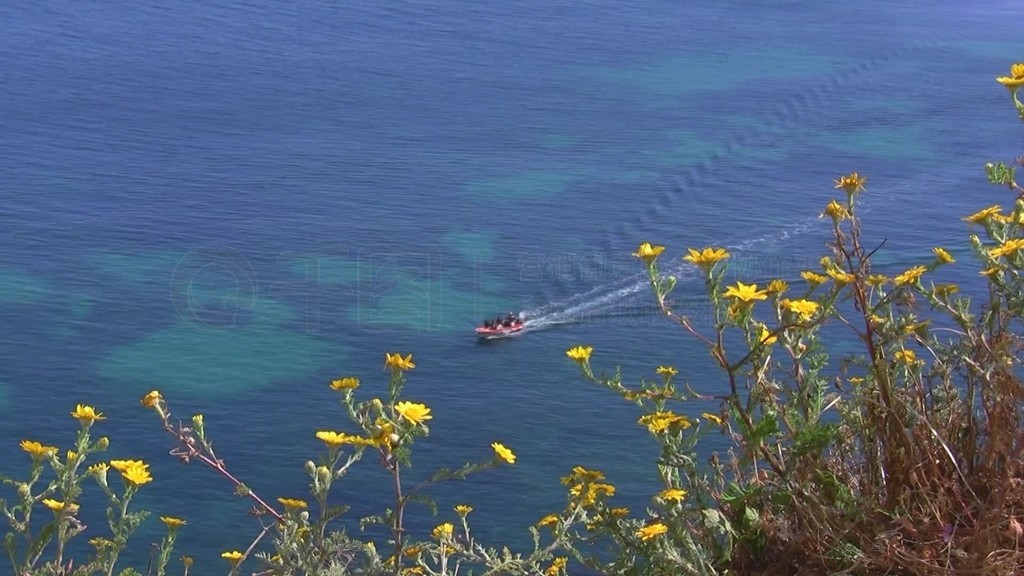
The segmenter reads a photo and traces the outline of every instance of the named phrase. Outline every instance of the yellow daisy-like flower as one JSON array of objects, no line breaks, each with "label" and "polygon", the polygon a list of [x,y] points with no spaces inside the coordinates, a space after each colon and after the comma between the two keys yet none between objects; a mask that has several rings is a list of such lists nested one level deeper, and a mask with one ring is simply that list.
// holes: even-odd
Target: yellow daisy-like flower
[{"label": "yellow daisy-like flower", "polygon": [[851,194],[864,191],[867,178],[860,176],[858,172],[852,172],[849,174],[841,177],[835,181],[835,189],[842,189]]},{"label": "yellow daisy-like flower", "polygon": [[549,514],[541,519],[536,525],[540,527],[549,526],[554,526],[561,520],[557,515]]},{"label": "yellow daisy-like flower", "polygon": [[660,411],[647,414],[638,419],[638,423],[647,427],[652,434],[659,434],[672,428],[687,429],[693,424],[684,416],[676,414],[670,411]]},{"label": "yellow daisy-like flower", "polygon": [[852,274],[837,268],[832,268],[827,271],[827,275],[833,279],[838,286],[842,286],[851,283],[855,280],[855,276]]},{"label": "yellow daisy-like flower", "polygon": [[152,408],[156,406],[163,398],[159,391],[153,390],[141,398],[140,402],[144,407],[148,408]]},{"label": "yellow daisy-like flower", "polygon": [[764,290],[758,290],[757,284],[752,284],[748,285],[738,281],[734,286],[729,286],[724,293],[724,296],[746,303],[750,303],[759,300],[765,300],[767,297],[767,292]]},{"label": "yellow daisy-like flower", "polygon": [[79,404],[76,407],[75,411],[71,412],[71,416],[79,420],[84,425],[90,425],[99,420],[107,419],[103,414],[98,412],[91,406]]},{"label": "yellow daisy-like flower", "polygon": [[557,576],[566,567],[567,563],[567,558],[563,557],[558,557],[553,560],[551,565],[544,572],[545,576]]},{"label": "yellow daisy-like flower", "polygon": [[332,431],[316,431],[316,437],[325,443],[328,447],[335,448],[339,447],[347,443],[348,434]]},{"label": "yellow daisy-like flower", "polygon": [[183,519],[178,518],[174,517],[165,516],[161,516],[160,519],[168,528],[178,528],[187,525],[187,522]]},{"label": "yellow daisy-like flower", "polygon": [[64,510],[66,506],[67,506],[65,502],[52,499],[43,499],[41,502],[49,509],[55,512],[59,512]]},{"label": "yellow daisy-like flower", "polygon": [[139,486],[151,482],[153,479],[148,469],[148,464],[140,464],[138,465],[130,466],[124,470],[120,471],[124,480],[135,486]]},{"label": "yellow daisy-like flower", "polygon": [[235,550],[236,551],[229,551],[221,553],[221,558],[226,560],[233,564],[238,564],[244,557],[243,553],[239,551]]},{"label": "yellow daisy-like flower", "polygon": [[386,353],[386,360],[385,365],[395,370],[404,371],[410,370],[415,368],[415,365],[412,360],[414,355],[410,354],[403,358],[400,353],[390,354],[392,353]]},{"label": "yellow daisy-like flower", "polygon": [[296,499],[279,497],[277,501],[284,506],[287,510],[303,510],[308,508],[308,505],[306,501],[300,499]]},{"label": "yellow daisy-like flower", "polygon": [[331,382],[331,388],[336,391],[355,390],[360,384],[360,380],[355,377],[345,377],[340,379],[336,379]]},{"label": "yellow daisy-like flower", "polygon": [[889,280],[885,275],[879,274],[870,274],[867,279],[867,283],[871,286],[875,287],[879,287],[887,283]]},{"label": "yellow daisy-like flower", "polygon": [[907,349],[903,349],[895,352],[895,358],[897,361],[909,364],[916,362],[916,353],[912,350]]},{"label": "yellow daisy-like flower", "polygon": [[937,247],[933,249],[933,253],[934,252],[938,261],[943,264],[953,263],[956,261],[951,254],[943,248]]},{"label": "yellow daisy-like flower", "polygon": [[1000,205],[994,205],[981,210],[963,219],[971,224],[982,224],[987,220],[992,217],[1000,214],[1002,209]]},{"label": "yellow daisy-like flower", "polygon": [[575,482],[595,482],[604,480],[605,476],[603,472],[596,470],[590,470],[580,466],[574,466],[569,476],[561,477],[561,484],[568,485]]},{"label": "yellow daisy-like flower", "polygon": [[1011,73],[1011,77],[1017,79],[1024,79],[1024,63],[1013,63],[1010,68]]},{"label": "yellow daisy-like flower", "polygon": [[616,488],[612,485],[604,483],[596,483],[584,482],[571,487],[569,493],[573,498],[577,498],[581,505],[587,507],[593,506],[601,496],[606,496],[610,497],[615,495]]},{"label": "yellow daisy-like flower", "polygon": [[905,271],[894,278],[894,285],[899,286],[916,283],[919,279],[927,270],[925,266],[916,266]]},{"label": "yellow daisy-like flower", "polygon": [[808,321],[817,312],[820,307],[819,303],[809,300],[804,299],[792,300],[787,299],[780,302],[780,306],[784,309],[789,311],[797,315],[801,321]]},{"label": "yellow daisy-like flower", "polygon": [[433,529],[432,534],[433,537],[438,540],[450,540],[454,532],[454,524],[447,522],[439,525]]},{"label": "yellow daisy-like flower", "polygon": [[509,464],[514,464],[517,456],[508,448],[498,442],[494,442],[491,446],[495,453],[496,457],[504,461]]},{"label": "yellow daisy-like flower", "polygon": [[995,78],[997,82],[1005,86],[1012,91],[1016,90],[1022,86],[1024,86],[1024,78],[1019,78],[1003,76]]},{"label": "yellow daisy-like flower", "polygon": [[402,568],[401,576],[421,576],[425,574],[423,568],[419,566],[413,566],[413,567]]},{"label": "yellow daisy-like flower", "polygon": [[395,406],[395,411],[404,419],[413,424],[420,424],[434,417],[430,414],[431,410],[426,405],[404,401],[398,402]]},{"label": "yellow daisy-like flower", "polygon": [[101,462],[88,467],[87,472],[94,475],[99,474],[106,474],[109,470],[110,466],[105,462]]},{"label": "yellow daisy-like flower", "polygon": [[1014,238],[1006,241],[997,247],[990,249],[988,252],[991,257],[996,258],[1014,255],[1024,248],[1024,238]]},{"label": "yellow daisy-like flower", "polygon": [[825,276],[809,270],[801,272],[801,277],[810,284],[812,288],[827,282],[829,278]]},{"label": "yellow daisy-like flower", "polygon": [[941,284],[935,286],[935,290],[937,295],[944,296],[949,296],[959,291],[959,287],[955,284]]},{"label": "yellow daisy-like flower", "polygon": [[414,557],[422,552],[422,548],[419,546],[411,546],[404,549],[402,554],[408,557]]},{"label": "yellow daisy-like flower", "polygon": [[841,205],[833,198],[826,207],[820,217],[828,216],[837,221],[848,219],[852,216],[851,215],[845,206]]},{"label": "yellow daisy-like flower", "polygon": [[656,370],[656,374],[668,377],[671,377],[679,373],[674,367],[668,366],[659,366]]},{"label": "yellow daisy-like flower", "polygon": [[616,507],[618,508],[613,508],[608,511],[612,517],[623,517],[629,515],[629,509],[624,507]]},{"label": "yellow daisy-like flower", "polygon": [[709,270],[719,262],[730,258],[730,253],[723,248],[706,247],[699,251],[691,248],[688,249],[689,254],[682,259],[688,261],[705,270]]},{"label": "yellow daisy-like flower", "polygon": [[717,415],[705,412],[700,415],[707,420],[715,424],[720,426],[723,424],[723,420]]},{"label": "yellow daisy-like flower", "polygon": [[576,346],[566,351],[566,355],[578,363],[582,364],[587,361],[588,361],[593,351],[593,347],[589,346]]},{"label": "yellow daisy-like flower", "polygon": [[654,260],[665,250],[665,246],[656,246],[644,241],[632,255],[642,260],[648,264]]},{"label": "yellow daisy-like flower", "polygon": [[635,532],[635,535],[644,541],[652,539],[668,532],[667,526],[661,522],[657,522],[643,527],[639,529]]},{"label": "yellow daisy-like flower", "polygon": [[464,517],[474,510],[470,505],[455,505],[454,510],[459,516]]},{"label": "yellow daisy-like flower", "polygon": [[770,294],[780,294],[786,291],[789,287],[787,283],[783,280],[779,279],[775,279],[770,282],[766,288],[766,291]]},{"label": "yellow daisy-like flower", "polygon": [[776,343],[778,339],[777,335],[772,335],[772,334],[765,325],[761,324],[759,328],[759,333],[758,338],[760,343],[764,345],[770,346]]},{"label": "yellow daisy-like flower", "polygon": [[110,465],[112,467],[119,472],[123,473],[128,469],[134,467],[145,466],[144,462],[140,460],[111,460]]},{"label": "yellow daisy-like flower", "polygon": [[687,491],[679,488],[671,488],[661,491],[658,495],[659,498],[665,501],[680,503],[684,500],[687,494]]},{"label": "yellow daisy-like flower", "polygon": [[51,454],[55,454],[59,448],[55,447],[43,445],[36,441],[24,440],[20,442],[20,447],[34,459],[42,459],[47,457]]}]

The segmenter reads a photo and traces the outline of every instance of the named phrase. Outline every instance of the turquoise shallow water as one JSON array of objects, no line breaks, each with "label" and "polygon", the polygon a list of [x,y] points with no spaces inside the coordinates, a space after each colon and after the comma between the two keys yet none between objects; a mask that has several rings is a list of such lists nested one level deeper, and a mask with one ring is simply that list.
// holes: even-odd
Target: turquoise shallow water
[{"label": "turquoise shallow water", "polygon": [[[1009,23],[1021,16],[1010,2],[867,3],[655,2],[642,8],[622,2],[480,4],[452,1],[364,4],[180,3],[170,7],[53,1],[0,7],[2,61],[0,260],[0,434],[0,456],[15,469],[22,437],[66,445],[74,428],[66,413],[78,402],[91,402],[110,415],[101,428],[114,439],[111,456],[151,460],[156,479],[144,502],[191,520],[181,537],[182,550],[201,558],[245,545],[254,525],[246,509],[210,471],[178,464],[138,397],[158,387],[182,416],[202,410],[231,469],[268,497],[305,493],[301,463],[320,448],[312,432],[342,421],[327,382],[344,374],[363,377],[365,395],[382,393],[384,351],[412,352],[417,362],[407,395],[434,408],[432,436],[419,444],[415,472],[489,455],[489,442],[501,439],[520,455],[517,464],[435,492],[444,507],[469,500],[482,537],[526,546],[526,526],[563,502],[558,478],[575,464],[606,470],[623,504],[641,509],[654,487],[653,446],[635,423],[635,409],[582,381],[563,351],[574,344],[593,345],[598,366],[650,377],[658,364],[677,365],[695,388],[713,395],[723,387],[700,347],[655,317],[630,254],[642,240],[668,244],[682,304],[701,318],[700,286],[678,259],[688,248],[720,243],[733,249],[736,273],[747,278],[794,277],[819,257],[829,228],[816,217],[830,196],[832,178],[854,169],[870,175],[865,207],[872,237],[888,240],[877,262],[896,271],[930,255],[931,246],[963,243],[963,216],[1004,198],[983,183],[982,163],[1019,154],[1020,137],[1006,93],[993,81],[1024,49]],[[480,346],[470,331],[481,318],[512,309],[552,324],[519,338]],[[366,461],[336,496],[358,515],[378,510],[382,472]],[[418,530],[437,522],[421,513],[411,519]],[[160,533],[152,519],[141,537]]]}]

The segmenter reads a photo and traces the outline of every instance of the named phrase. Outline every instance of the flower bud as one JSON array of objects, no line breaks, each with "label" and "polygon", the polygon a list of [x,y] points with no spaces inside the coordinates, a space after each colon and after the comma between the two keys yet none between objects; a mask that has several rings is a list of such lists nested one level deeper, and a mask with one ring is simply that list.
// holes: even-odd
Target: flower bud
[{"label": "flower bud", "polygon": [[400,437],[397,433],[391,433],[389,436],[389,444],[393,446],[398,444]]},{"label": "flower bud", "polygon": [[108,437],[105,436],[98,439],[96,443],[96,450],[106,450],[109,446],[110,442]]},{"label": "flower bud", "polygon": [[309,460],[304,463],[304,468],[307,473],[311,475],[314,475],[316,471],[316,466],[314,462]]},{"label": "flower bud", "polygon": [[24,499],[28,498],[31,494],[30,488],[27,483],[18,483],[18,489],[17,487],[18,494],[20,498]]},{"label": "flower bud", "polygon": [[308,523],[309,519],[309,512],[305,510],[299,514],[299,516],[300,520],[304,523]]},{"label": "flower bud", "polygon": [[321,484],[325,486],[329,484],[331,474],[330,470],[325,466],[319,466],[316,470],[317,481]]},{"label": "flower bud", "polygon": [[371,400],[371,406],[375,409],[379,411],[383,409],[383,405],[380,399],[376,398],[375,398]]}]

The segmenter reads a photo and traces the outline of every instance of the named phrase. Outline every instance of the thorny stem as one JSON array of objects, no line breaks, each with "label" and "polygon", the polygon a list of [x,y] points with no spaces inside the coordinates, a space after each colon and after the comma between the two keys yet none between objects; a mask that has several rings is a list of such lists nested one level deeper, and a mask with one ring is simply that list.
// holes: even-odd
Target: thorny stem
[{"label": "thorny stem", "polygon": [[399,574],[401,570],[401,559],[403,547],[404,525],[404,511],[405,503],[403,495],[400,474],[400,464],[394,459],[391,464],[393,473],[396,502],[396,509],[393,529],[395,544],[394,562],[395,564],[395,575]]}]

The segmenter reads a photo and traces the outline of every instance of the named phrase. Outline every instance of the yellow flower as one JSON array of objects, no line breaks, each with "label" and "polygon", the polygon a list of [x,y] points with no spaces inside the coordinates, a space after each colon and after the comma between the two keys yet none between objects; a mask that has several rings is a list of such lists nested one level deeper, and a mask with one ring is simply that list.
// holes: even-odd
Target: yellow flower
[{"label": "yellow flower", "polygon": [[71,412],[71,416],[79,420],[83,424],[88,426],[92,424],[96,421],[106,419],[106,418],[103,414],[98,412],[91,406],[78,404],[74,412]]},{"label": "yellow flower", "polygon": [[916,353],[912,350],[907,349],[903,349],[895,352],[895,357],[897,361],[909,364],[916,362]]},{"label": "yellow flower", "polygon": [[55,512],[59,512],[65,509],[66,503],[62,501],[59,501],[51,499],[43,499],[42,503],[51,510]]},{"label": "yellow flower", "polygon": [[999,83],[1005,86],[1012,91],[1014,91],[1020,87],[1024,85],[1024,78],[1020,78],[1008,77],[1005,76],[1001,77],[997,77],[996,80]]},{"label": "yellow flower", "polygon": [[446,540],[451,539],[454,531],[454,524],[446,522],[435,527],[432,532],[433,537],[438,540]]},{"label": "yellow flower", "polygon": [[414,557],[419,554],[422,550],[421,546],[411,546],[404,549],[403,554],[408,557]]},{"label": "yellow flower", "polygon": [[604,480],[605,476],[602,471],[594,470],[589,470],[580,466],[575,466],[569,476],[563,477],[561,479],[561,484],[568,485],[574,482],[594,482]]},{"label": "yellow flower", "polygon": [[395,404],[395,411],[404,419],[413,424],[420,424],[433,418],[430,414],[431,410],[426,405],[404,401]]},{"label": "yellow flower", "polygon": [[1011,77],[1015,79],[1020,79],[1024,78],[1024,63],[1015,63],[1011,65]]},{"label": "yellow flower", "polygon": [[919,279],[927,270],[925,266],[916,266],[898,275],[894,279],[895,286],[900,286],[908,284],[916,283]]},{"label": "yellow flower", "polygon": [[184,519],[180,519],[175,517],[161,516],[160,519],[168,528],[178,528],[186,525],[187,523]]},{"label": "yellow flower", "polygon": [[514,464],[516,459],[515,454],[509,449],[502,444],[497,442],[495,442],[491,445],[497,457],[510,464]]},{"label": "yellow flower", "polygon": [[772,335],[765,325],[761,324],[759,330],[759,334],[758,338],[760,343],[764,345],[770,346],[776,343],[778,339],[776,335]]},{"label": "yellow flower", "polygon": [[717,415],[705,412],[700,415],[707,420],[717,425],[721,426],[723,423],[722,419]]},{"label": "yellow flower", "polygon": [[666,525],[660,522],[657,522],[639,529],[635,533],[635,535],[644,541],[646,541],[666,533],[668,529]]},{"label": "yellow flower", "polygon": [[400,353],[391,354],[386,352],[386,360],[385,365],[392,368],[394,370],[404,371],[414,369],[415,365],[412,360],[413,356],[414,355],[410,354],[404,358],[403,358]]},{"label": "yellow flower", "polygon": [[829,203],[824,210],[820,217],[828,216],[837,221],[851,218],[851,216],[847,208],[838,203],[834,198]]},{"label": "yellow flower", "polygon": [[775,279],[770,282],[766,288],[766,291],[770,294],[780,294],[784,292],[789,288],[788,284],[784,281],[780,279]]},{"label": "yellow flower", "polygon": [[281,504],[287,509],[292,510],[302,510],[308,508],[308,504],[304,500],[298,499],[286,498],[280,497],[276,500]]},{"label": "yellow flower", "polygon": [[661,411],[647,414],[638,419],[638,423],[647,427],[652,434],[659,434],[673,427],[684,429],[688,428],[692,425],[686,417],[669,411]]},{"label": "yellow flower", "polygon": [[956,261],[949,252],[944,249],[940,247],[937,247],[932,249],[936,256],[938,261],[943,264],[953,263]]},{"label": "yellow flower", "polygon": [[647,242],[643,242],[633,255],[648,264],[658,257],[666,248],[663,246],[653,246]]},{"label": "yellow flower", "polygon": [[180,559],[182,563],[186,568],[190,568],[194,563],[194,559],[191,557],[183,555]]},{"label": "yellow flower", "polygon": [[[391,450],[393,442],[393,436],[395,433],[394,426],[384,418],[377,418],[375,421],[375,428],[371,435],[371,439],[375,446]],[[351,440],[343,434],[346,437],[342,440],[342,444]]]},{"label": "yellow flower", "polygon": [[738,281],[735,286],[729,286],[724,293],[725,296],[747,303],[757,300],[765,300],[767,297],[767,291],[757,289],[757,284],[752,284],[748,285]]},{"label": "yellow flower", "polygon": [[152,478],[148,469],[148,465],[140,463],[120,471],[124,480],[135,486],[139,486],[151,482]]},{"label": "yellow flower", "polygon": [[1002,271],[998,266],[995,267],[991,267],[983,270],[979,272],[979,276],[980,275],[991,277],[996,275]]},{"label": "yellow flower", "polygon": [[629,515],[629,509],[624,507],[619,507],[617,508],[613,508],[609,510],[610,515],[614,517],[621,517]]},{"label": "yellow flower", "polygon": [[566,355],[580,364],[588,361],[593,351],[593,347],[589,346],[585,347],[581,346],[576,346],[566,351]]},{"label": "yellow flower", "polygon": [[870,274],[867,279],[868,284],[875,287],[879,287],[883,285],[888,282],[888,278],[884,275],[880,274]]},{"label": "yellow flower", "polygon": [[567,563],[567,558],[563,557],[558,557],[553,560],[551,566],[547,568],[544,572],[545,576],[557,576],[565,567]]},{"label": "yellow flower", "polygon": [[687,491],[679,488],[671,488],[662,491],[657,495],[661,499],[667,501],[679,503],[682,502],[687,494]]},{"label": "yellow flower", "polygon": [[114,543],[106,538],[98,537],[89,539],[88,543],[98,549],[102,549],[106,547],[110,546]]},{"label": "yellow flower", "polygon": [[999,246],[991,249],[988,252],[991,257],[996,258],[1004,256],[1009,256],[1015,254],[1024,248],[1024,238],[1013,238],[1006,241]]},{"label": "yellow flower", "polygon": [[425,574],[422,567],[418,566],[403,568],[401,574],[403,576],[421,576]]},{"label": "yellow flower", "polygon": [[964,220],[972,224],[982,224],[989,218],[1000,213],[1002,209],[1000,205],[994,205],[977,212],[963,219]]},{"label": "yellow flower", "polygon": [[852,172],[849,174],[841,177],[835,181],[835,189],[843,189],[850,194],[863,191],[865,190],[865,185],[867,178],[859,175],[858,172]]},{"label": "yellow flower", "polygon": [[656,373],[663,376],[670,377],[679,373],[674,367],[668,366],[660,366],[656,369]]},{"label": "yellow flower", "polygon": [[559,523],[560,519],[557,515],[549,514],[541,519],[536,525],[540,527],[549,526],[553,526]]},{"label": "yellow flower", "polygon": [[110,465],[112,467],[119,472],[123,473],[128,469],[132,467],[145,466],[144,462],[140,460],[111,460]]},{"label": "yellow flower", "polygon": [[935,286],[935,290],[937,295],[944,296],[949,296],[958,291],[959,291],[959,287],[955,284],[941,284]]},{"label": "yellow flower", "polygon": [[851,283],[855,280],[855,276],[847,272],[837,268],[832,268],[827,271],[828,276],[835,280],[835,281],[838,286],[842,286],[846,284]]},{"label": "yellow flower", "polygon": [[331,387],[335,391],[354,390],[360,385],[360,380],[355,377],[344,377],[344,378],[332,380]]},{"label": "yellow flower", "polygon": [[58,448],[50,446],[46,446],[36,441],[24,440],[20,444],[20,446],[23,450],[31,455],[33,459],[42,459],[57,452]]},{"label": "yellow flower", "polygon": [[570,487],[569,494],[573,497],[579,499],[579,503],[583,506],[589,507],[596,503],[600,496],[614,496],[616,490],[614,486],[606,483],[598,483],[584,482]]},{"label": "yellow flower", "polygon": [[801,277],[810,284],[812,288],[825,283],[828,281],[828,277],[822,275],[812,271],[808,271],[801,272]]},{"label": "yellow flower", "polygon": [[780,306],[784,309],[798,315],[801,321],[807,321],[816,313],[820,306],[817,302],[805,299],[793,300],[786,299],[780,302]]},{"label": "yellow flower", "polygon": [[706,247],[699,251],[692,248],[688,249],[689,254],[682,259],[690,262],[703,269],[708,270],[721,261],[730,258],[729,252],[722,248]]},{"label": "yellow flower", "polygon": [[331,431],[316,431],[316,437],[325,443],[329,447],[336,448],[347,443],[348,434]]},{"label": "yellow flower", "polygon": [[459,516],[464,517],[474,510],[470,505],[457,505],[453,508]]},{"label": "yellow flower", "polygon": [[224,552],[220,555],[223,559],[227,560],[234,565],[239,563],[244,557],[243,553],[236,550],[237,551],[232,551]]},{"label": "yellow flower", "polygon": [[140,401],[143,406],[147,408],[153,408],[163,399],[159,391],[153,390],[144,396]]},{"label": "yellow flower", "polygon": [[106,474],[110,467],[106,462],[101,462],[90,466],[86,471],[91,474]]}]

